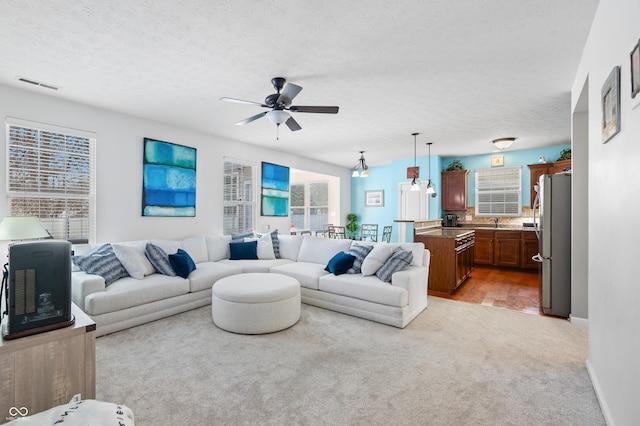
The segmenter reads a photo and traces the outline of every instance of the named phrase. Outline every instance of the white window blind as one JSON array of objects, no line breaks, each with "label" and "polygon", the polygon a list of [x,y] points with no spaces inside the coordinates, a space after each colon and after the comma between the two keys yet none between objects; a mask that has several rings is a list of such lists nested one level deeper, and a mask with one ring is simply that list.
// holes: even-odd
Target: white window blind
[{"label": "white window blind", "polygon": [[68,240],[76,243],[93,241],[95,236],[95,149],[96,137],[95,133],[10,118],[6,119],[7,140],[7,194],[11,215],[20,216],[36,216],[54,238]]},{"label": "white window blind", "polygon": [[521,198],[521,167],[509,167],[505,168],[479,169],[475,171],[475,216],[508,217],[518,217],[522,215]]},{"label": "white window blind", "polygon": [[254,181],[256,174],[254,165],[238,161],[224,160],[224,173],[223,228],[224,234],[240,233],[253,230],[256,210],[255,203],[254,189],[256,186]]}]

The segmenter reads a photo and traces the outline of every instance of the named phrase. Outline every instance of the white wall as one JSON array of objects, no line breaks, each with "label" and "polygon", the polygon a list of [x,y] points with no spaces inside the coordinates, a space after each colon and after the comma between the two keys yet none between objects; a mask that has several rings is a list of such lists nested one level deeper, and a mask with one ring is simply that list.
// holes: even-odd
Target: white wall
[{"label": "white wall", "polygon": [[[340,217],[346,217],[350,203],[350,169],[315,161],[281,152],[269,150],[170,125],[151,121],[7,86],[0,85],[0,117],[4,118],[8,116],[90,131],[97,132],[97,242],[120,241],[150,238],[181,238],[198,233],[222,234],[222,192],[223,158],[228,157],[254,162],[260,174],[260,162],[265,161],[338,177],[340,184]],[[196,217],[187,218],[141,217],[143,137],[147,137],[197,148]],[[0,163],[4,171],[6,162],[6,131],[1,131],[0,136]],[[0,218],[8,214],[7,198],[0,196]],[[289,229],[289,218],[278,218],[279,222],[273,224],[272,229],[279,227]],[[6,173],[0,173],[0,188],[6,188]],[[267,218],[258,218],[258,227]]]},{"label": "white wall", "polygon": [[[640,231],[634,214],[640,212],[640,97],[631,100],[629,53],[640,37],[640,0],[600,0],[593,24],[572,89],[572,111],[574,111],[585,81],[589,81],[588,118],[588,166],[589,207],[588,226],[589,252],[588,256],[589,292],[589,337],[587,366],[607,420],[610,425],[640,425],[640,294],[638,268]],[[601,91],[602,85],[615,65],[621,65],[621,132],[606,144],[601,143]]]}]

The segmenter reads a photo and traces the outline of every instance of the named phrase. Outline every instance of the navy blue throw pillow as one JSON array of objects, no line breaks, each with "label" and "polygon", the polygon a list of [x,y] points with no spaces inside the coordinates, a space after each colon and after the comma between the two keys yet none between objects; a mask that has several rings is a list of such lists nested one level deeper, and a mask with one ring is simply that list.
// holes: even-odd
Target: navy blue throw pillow
[{"label": "navy blue throw pillow", "polygon": [[169,255],[169,260],[172,267],[178,276],[183,278],[187,278],[192,271],[196,269],[196,266],[193,260],[185,250],[178,249],[177,253]]},{"label": "navy blue throw pillow", "polygon": [[250,241],[248,242],[233,242],[229,243],[230,251],[230,260],[254,259],[258,259],[257,252],[257,241]]},{"label": "navy blue throw pillow", "polygon": [[339,252],[331,259],[325,269],[325,271],[338,275],[346,273],[353,265],[355,258],[356,257],[352,255],[344,252]]}]

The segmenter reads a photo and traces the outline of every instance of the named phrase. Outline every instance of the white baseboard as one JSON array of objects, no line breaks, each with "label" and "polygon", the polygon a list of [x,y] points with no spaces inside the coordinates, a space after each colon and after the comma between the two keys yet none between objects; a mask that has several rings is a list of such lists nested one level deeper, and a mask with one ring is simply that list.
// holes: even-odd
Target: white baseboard
[{"label": "white baseboard", "polygon": [[611,418],[609,410],[603,395],[596,375],[591,366],[590,360],[588,358],[586,361],[586,367],[599,403],[606,423],[610,426],[615,426]]},{"label": "white baseboard", "polygon": [[570,317],[569,319],[572,324],[573,324],[586,327],[588,326],[588,320],[589,319],[571,316]]}]

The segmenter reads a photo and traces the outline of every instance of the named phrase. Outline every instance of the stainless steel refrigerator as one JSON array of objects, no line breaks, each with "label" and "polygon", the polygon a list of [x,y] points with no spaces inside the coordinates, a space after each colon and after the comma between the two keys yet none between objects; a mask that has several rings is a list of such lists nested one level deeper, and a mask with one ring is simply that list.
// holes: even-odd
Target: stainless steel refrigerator
[{"label": "stainless steel refrigerator", "polygon": [[[534,220],[539,241],[539,253],[533,259],[541,263],[541,272],[539,276],[540,298],[541,307],[544,313],[567,318],[571,312],[571,174],[566,174],[541,175],[538,185],[538,192],[534,206]],[[538,207],[540,221],[536,221],[536,207]]]}]

